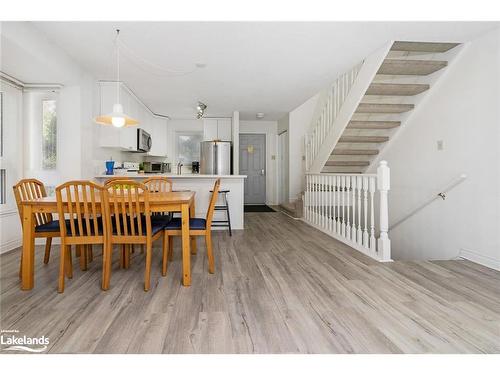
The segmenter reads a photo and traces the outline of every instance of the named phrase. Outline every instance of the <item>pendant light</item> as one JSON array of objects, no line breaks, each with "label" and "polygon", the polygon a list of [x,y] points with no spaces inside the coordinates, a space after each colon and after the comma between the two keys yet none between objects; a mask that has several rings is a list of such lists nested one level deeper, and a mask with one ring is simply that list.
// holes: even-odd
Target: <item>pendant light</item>
[{"label": "pendant light", "polygon": [[120,103],[120,80],[119,39],[119,34],[120,30],[118,28],[116,31],[116,45],[117,67],[116,95],[116,102],[113,106],[113,110],[112,113],[106,115],[102,115],[95,118],[95,122],[102,125],[112,125],[118,128],[137,125],[140,122],[126,115],[123,111],[123,107]]}]

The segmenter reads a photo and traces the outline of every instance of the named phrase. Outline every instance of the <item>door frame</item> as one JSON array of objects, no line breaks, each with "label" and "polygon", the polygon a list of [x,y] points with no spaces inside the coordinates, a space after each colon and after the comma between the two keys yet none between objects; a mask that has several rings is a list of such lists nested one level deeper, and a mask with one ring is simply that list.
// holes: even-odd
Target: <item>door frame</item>
[{"label": "door frame", "polygon": [[[264,203],[260,204],[263,205],[267,205],[268,203],[268,199],[267,195],[268,193],[267,186],[269,182],[268,179],[270,178],[269,171],[269,167],[267,158],[268,154],[268,137],[266,132],[255,132],[243,131],[245,132],[240,132],[238,137],[239,143],[239,147],[241,144],[240,140],[242,135],[263,135],[264,137],[264,154],[265,168],[264,191],[265,198]],[[238,150],[238,158],[240,159],[241,157],[240,150]],[[250,205],[261,205],[259,204],[247,203]],[[239,163],[240,165],[241,167],[241,163]]]},{"label": "door frame", "polygon": [[[288,203],[290,199],[289,200],[288,186],[287,181],[289,177],[289,170],[288,166],[289,160],[288,133],[287,129],[286,130],[278,134],[277,161],[277,185],[277,189],[278,197],[277,195],[278,204]],[[285,154],[282,144],[283,139],[285,140],[285,148],[287,152]],[[282,157],[284,162],[284,168],[282,168]],[[281,138],[286,136],[287,139]]]}]

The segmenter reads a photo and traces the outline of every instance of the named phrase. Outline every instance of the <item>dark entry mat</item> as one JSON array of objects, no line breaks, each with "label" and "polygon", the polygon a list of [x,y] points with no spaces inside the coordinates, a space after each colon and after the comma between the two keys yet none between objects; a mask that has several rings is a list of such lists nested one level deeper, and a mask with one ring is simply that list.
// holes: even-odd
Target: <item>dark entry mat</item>
[{"label": "dark entry mat", "polygon": [[244,205],[244,212],[276,212],[276,211],[266,205]]}]

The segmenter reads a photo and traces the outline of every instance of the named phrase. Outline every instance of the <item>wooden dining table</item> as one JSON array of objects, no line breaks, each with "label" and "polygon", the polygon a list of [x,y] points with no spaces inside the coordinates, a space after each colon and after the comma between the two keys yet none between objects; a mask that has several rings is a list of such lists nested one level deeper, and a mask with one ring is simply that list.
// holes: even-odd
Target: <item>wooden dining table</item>
[{"label": "wooden dining table", "polygon": [[[190,191],[182,191],[178,192],[150,192],[149,197],[150,212],[180,212],[182,223],[182,255],[183,271],[182,284],[188,287],[191,283],[191,276],[190,255],[196,253],[196,241],[194,237],[190,238],[189,233],[189,218],[195,216],[195,193]],[[21,202],[23,225],[23,235],[21,285],[21,290],[31,290],[34,286],[34,265],[35,239],[34,235],[35,225],[34,215],[37,213],[57,213],[57,204],[55,195]]]}]

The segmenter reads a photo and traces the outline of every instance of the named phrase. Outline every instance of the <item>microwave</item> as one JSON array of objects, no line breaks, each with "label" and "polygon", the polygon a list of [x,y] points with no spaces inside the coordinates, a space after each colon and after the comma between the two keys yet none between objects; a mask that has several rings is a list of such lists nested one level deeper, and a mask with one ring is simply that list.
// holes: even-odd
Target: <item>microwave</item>
[{"label": "microwave", "polygon": [[149,152],[151,149],[152,143],[152,139],[150,134],[144,130],[139,128],[138,130],[137,128],[137,152]]},{"label": "microwave", "polygon": [[143,162],[144,172],[147,173],[170,173],[170,163],[156,162]]}]

